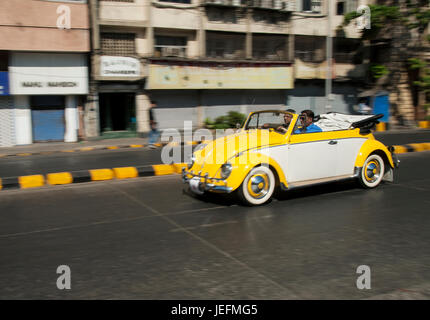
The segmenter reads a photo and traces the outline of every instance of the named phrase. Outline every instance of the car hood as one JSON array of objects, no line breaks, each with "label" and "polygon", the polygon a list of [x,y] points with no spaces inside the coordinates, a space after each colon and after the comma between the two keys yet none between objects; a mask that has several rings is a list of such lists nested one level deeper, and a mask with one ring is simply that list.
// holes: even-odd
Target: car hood
[{"label": "car hood", "polygon": [[219,138],[210,142],[202,149],[194,153],[195,164],[197,169],[203,168],[206,164],[220,166],[239,153],[255,148],[285,143],[285,135],[272,131],[255,129],[251,130],[241,131],[237,133]]}]

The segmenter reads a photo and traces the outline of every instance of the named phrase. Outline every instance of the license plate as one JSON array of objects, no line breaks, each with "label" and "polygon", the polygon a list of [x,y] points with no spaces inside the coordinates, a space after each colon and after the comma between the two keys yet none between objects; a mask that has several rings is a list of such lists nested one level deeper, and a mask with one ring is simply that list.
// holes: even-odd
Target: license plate
[{"label": "license plate", "polygon": [[203,194],[203,190],[202,192],[199,188],[200,180],[198,177],[195,177],[190,180],[189,184],[192,191],[197,194]]}]

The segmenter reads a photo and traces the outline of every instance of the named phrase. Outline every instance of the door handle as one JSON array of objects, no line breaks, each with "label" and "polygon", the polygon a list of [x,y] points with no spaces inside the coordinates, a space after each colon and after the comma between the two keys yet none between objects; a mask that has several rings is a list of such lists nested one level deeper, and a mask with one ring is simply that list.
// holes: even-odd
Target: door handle
[{"label": "door handle", "polygon": [[338,142],[334,140],[332,140],[327,144],[332,145],[336,145]]}]

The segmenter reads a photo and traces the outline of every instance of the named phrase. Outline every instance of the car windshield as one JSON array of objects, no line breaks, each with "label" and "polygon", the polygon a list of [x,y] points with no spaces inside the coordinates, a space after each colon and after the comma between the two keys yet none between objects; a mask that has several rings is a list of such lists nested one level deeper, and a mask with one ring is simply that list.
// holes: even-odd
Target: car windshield
[{"label": "car windshield", "polygon": [[271,128],[276,129],[281,126],[287,128],[290,120],[292,119],[292,114],[287,112],[281,111],[265,111],[261,112],[253,113],[249,119],[246,125],[245,129],[269,129]]}]

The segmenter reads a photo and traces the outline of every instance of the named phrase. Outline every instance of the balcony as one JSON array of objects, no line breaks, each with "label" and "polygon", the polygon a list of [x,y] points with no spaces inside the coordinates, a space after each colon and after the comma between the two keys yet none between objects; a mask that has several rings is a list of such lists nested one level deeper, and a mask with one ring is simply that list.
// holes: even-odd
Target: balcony
[{"label": "balcony", "polygon": [[206,57],[213,59],[238,60],[245,59],[246,56],[245,51],[245,43],[246,38],[245,34],[239,34],[223,32],[208,32],[206,40]]},{"label": "balcony", "polygon": [[267,9],[283,11],[287,11],[291,12],[295,10],[295,0],[205,0],[204,3],[206,5],[224,6],[233,7],[247,7],[263,9]]}]

